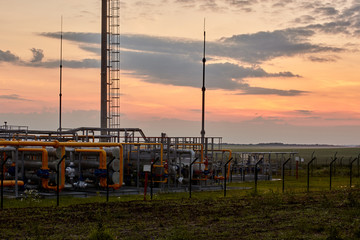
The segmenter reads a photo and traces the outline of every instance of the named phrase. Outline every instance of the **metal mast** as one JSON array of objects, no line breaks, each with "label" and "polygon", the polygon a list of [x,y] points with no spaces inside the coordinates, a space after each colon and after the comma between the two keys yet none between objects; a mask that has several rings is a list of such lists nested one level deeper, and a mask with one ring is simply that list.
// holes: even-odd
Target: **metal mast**
[{"label": "metal mast", "polygon": [[120,128],[120,15],[120,0],[108,0],[108,15],[107,17],[109,21],[108,24],[108,78],[107,82],[108,86],[108,93],[107,97],[108,105],[108,128]]},{"label": "metal mast", "polygon": [[206,39],[205,22],[205,18],[204,20],[204,39],[203,56],[203,60],[202,58],[203,66],[203,78],[202,95],[202,122],[201,139],[201,143],[204,147],[205,139],[205,103],[205,90],[206,92],[205,83],[205,65],[206,61],[205,54],[205,43]]},{"label": "metal mast", "polygon": [[101,36],[101,128],[120,128],[120,15],[120,0],[102,0]]},{"label": "metal mast", "polygon": [[63,20],[61,15],[61,25],[60,42],[60,83],[59,100],[59,131],[61,136],[62,126],[62,60],[63,62],[62,55],[62,41],[63,35],[62,30]]}]

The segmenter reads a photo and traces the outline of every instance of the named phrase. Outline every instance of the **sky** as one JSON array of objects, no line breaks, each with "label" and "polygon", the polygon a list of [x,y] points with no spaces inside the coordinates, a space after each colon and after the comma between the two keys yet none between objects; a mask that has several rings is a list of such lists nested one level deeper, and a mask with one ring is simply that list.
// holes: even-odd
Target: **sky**
[{"label": "sky", "polygon": [[[172,136],[200,136],[201,127],[202,71],[204,20],[206,33],[206,100],[205,131],[207,137],[223,137],[223,143],[264,143],[275,142],[305,144],[329,144],[358,145],[360,129],[360,83],[359,79],[360,45],[360,0],[325,0],[320,1],[294,0],[131,0],[121,1],[120,18],[121,48],[121,128],[142,128],[146,136],[158,136],[162,133]],[[62,126],[68,128],[100,126],[100,33],[101,0],[14,0],[0,2],[0,124],[19,125],[38,130],[56,130],[59,125],[59,66],[61,17],[63,20],[63,65]]]}]

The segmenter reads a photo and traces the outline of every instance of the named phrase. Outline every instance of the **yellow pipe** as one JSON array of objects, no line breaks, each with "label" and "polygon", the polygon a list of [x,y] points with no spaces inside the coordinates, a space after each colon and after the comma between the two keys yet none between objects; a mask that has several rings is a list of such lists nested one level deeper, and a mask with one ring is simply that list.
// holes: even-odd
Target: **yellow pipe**
[{"label": "yellow pipe", "polygon": [[[49,170],[48,165],[48,152],[44,147],[42,148],[21,148],[17,149],[20,151],[27,152],[42,152],[42,170]],[[45,190],[46,189],[56,190],[58,188],[55,186],[49,186],[48,184],[49,180],[45,178],[42,178],[42,186]]]},{"label": "yellow pipe", "polygon": [[[34,141],[0,141],[0,145],[9,146],[44,146],[42,147],[48,146],[52,146],[56,148],[59,147],[59,141],[48,142]],[[62,164],[62,174],[61,172],[62,183],[59,187],[60,190],[64,188],[65,180],[65,161],[63,161]],[[47,153],[46,148],[44,152],[44,150],[39,150],[43,152],[43,158],[42,167],[45,167],[45,169],[48,169],[47,163]],[[42,181],[42,186],[47,189],[57,190],[56,189],[56,187],[48,185],[48,180],[44,179]],[[62,148],[62,156],[65,155],[65,148]],[[25,148],[23,150],[29,151],[33,151]]]},{"label": "yellow pipe", "polygon": [[[14,186],[16,185],[16,181],[14,180],[4,180],[3,182],[3,186],[6,187],[10,186]],[[24,182],[19,180],[17,182],[18,187],[19,186],[23,186],[24,184]],[[0,187],[1,185],[1,180],[0,182]]]},{"label": "yellow pipe", "polygon": [[98,153],[100,154],[99,169],[103,169],[103,170],[105,169],[106,171],[106,159],[107,155],[105,150],[101,149],[75,149],[75,152],[93,152]]},{"label": "yellow pipe", "polygon": [[[123,147],[121,143],[103,143],[99,142],[95,143],[85,142],[60,142],[56,140],[51,142],[31,141],[0,141],[0,146],[51,146],[56,148],[61,147],[61,156],[62,158],[65,154],[65,147],[119,147],[120,149],[120,172],[119,170],[120,175],[119,184],[114,184],[109,186],[116,189],[121,187],[123,182]],[[65,161],[63,161],[61,165],[61,171],[62,171],[61,175],[62,179],[61,184],[58,189],[62,189],[64,188],[65,180]],[[106,160],[105,162],[105,170],[106,168]]]},{"label": "yellow pipe", "polygon": [[14,134],[12,140],[15,140],[17,136],[18,137],[22,137],[20,136],[27,137],[34,137],[35,141],[37,140],[37,136],[35,135],[20,134]]},{"label": "yellow pipe", "polygon": [[[120,169],[119,173],[120,177],[119,182],[118,184],[109,185],[109,187],[113,187],[111,188],[117,189],[121,187],[123,182],[123,148],[122,143],[110,143],[98,142],[94,143],[86,142],[64,142],[58,144],[62,146],[73,147],[119,147],[120,149]],[[106,168],[106,158],[105,160],[105,170]],[[106,187],[106,183],[105,181],[105,185]]]},{"label": "yellow pipe", "polygon": [[[98,153],[100,154],[99,165],[99,169],[104,170],[108,169],[107,168],[106,164],[107,156],[106,151],[102,149],[75,149],[75,152],[93,152]],[[102,187],[106,187],[107,185],[107,179],[105,178],[100,178],[100,186]]]}]

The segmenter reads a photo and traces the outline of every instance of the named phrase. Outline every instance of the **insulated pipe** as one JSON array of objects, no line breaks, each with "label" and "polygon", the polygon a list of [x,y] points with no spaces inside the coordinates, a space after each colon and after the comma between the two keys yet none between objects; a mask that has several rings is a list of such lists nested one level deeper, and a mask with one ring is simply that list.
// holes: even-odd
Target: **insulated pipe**
[{"label": "insulated pipe", "polygon": [[[72,147],[119,147],[120,149],[120,171],[119,169],[120,174],[119,178],[119,182],[120,183],[111,185],[108,187],[113,187],[111,188],[117,189],[121,187],[123,182],[123,144],[121,143],[112,143],[98,142],[94,143],[86,142],[67,142],[63,143],[59,143],[59,145],[63,146]],[[106,167],[106,159],[105,161],[105,169]],[[105,181],[105,185],[106,187],[106,183]]]},{"label": "insulated pipe", "polygon": [[[143,145],[147,145],[151,146],[152,145],[156,145],[160,146],[160,165],[153,165],[153,167],[158,167],[166,169],[164,171],[166,175],[167,173],[168,175],[168,171],[165,167],[164,163],[163,162],[163,144],[161,143],[120,143],[123,145],[134,145],[138,146]],[[161,183],[165,183],[169,180],[168,179],[166,176],[165,179],[161,181],[155,181],[153,182]]]},{"label": "insulated pipe", "polygon": [[[178,145],[185,146],[200,146],[201,148],[201,160],[200,162],[196,162],[193,164],[204,164],[205,166],[205,171],[209,170],[208,169],[208,164],[205,164],[204,160],[203,149],[203,144],[195,143],[177,143],[176,146],[180,146]],[[206,174],[205,178],[193,179],[191,180],[196,180],[205,181],[209,178],[208,177]]]},{"label": "insulated pipe", "polygon": [[147,145],[151,146],[152,145],[156,145],[160,146],[160,165],[154,165],[154,167],[164,167],[163,160],[163,144],[161,143],[120,143],[123,145],[137,145],[135,146],[143,145]]},{"label": "insulated pipe", "polygon": [[[60,146],[59,140],[58,142],[57,140],[52,142],[31,141],[0,141],[0,145],[11,146],[52,146],[56,148]],[[61,167],[61,184],[58,189],[63,189],[65,184],[65,162],[62,162]],[[54,190],[54,187],[50,186],[48,186],[48,182],[47,179],[45,184],[45,181],[42,181],[44,187]],[[62,158],[65,154],[65,147],[61,147],[61,156]],[[45,148],[46,154],[46,160],[43,157],[43,161],[47,162],[47,152]],[[43,163],[42,167],[46,165],[46,169],[47,168],[47,164]],[[30,149],[24,148],[28,151]]]},{"label": "insulated pipe", "polygon": [[[20,148],[17,150],[24,152],[41,152],[42,154],[42,163],[41,170],[49,171],[48,162],[48,152],[44,147],[42,148]],[[56,190],[56,186],[50,186],[48,185],[49,181],[49,179],[45,178],[41,178],[42,186],[45,190],[46,189]]]},{"label": "insulated pipe", "polygon": [[[201,148],[201,161],[199,162],[195,162],[195,164],[200,163],[200,164],[204,164],[204,160],[203,149],[203,144],[193,143],[177,143],[176,146],[180,146],[178,145],[185,146],[200,146]],[[207,169],[207,166],[206,167]]]},{"label": "insulated pipe", "polygon": [[[123,180],[123,147],[121,143],[105,143],[99,142],[95,143],[83,142],[60,142],[56,140],[51,142],[31,141],[0,141],[0,146],[51,146],[57,148],[61,147],[61,159],[65,154],[65,147],[119,147],[120,149],[120,177],[119,184],[115,184],[109,186],[115,188],[120,188],[122,184]],[[62,179],[60,189],[64,189],[65,179],[65,162],[64,160],[61,164],[61,175]],[[163,150],[162,143],[161,145],[161,150]],[[149,143],[145,144],[149,145]]]},{"label": "insulated pipe", "polygon": [[[107,156],[106,151],[101,148],[99,149],[75,149],[75,152],[84,152],[90,153],[88,152],[95,153],[99,153],[100,157],[99,162],[99,168],[97,169],[106,170],[106,160]],[[107,179],[105,178],[100,178],[100,183],[101,187],[107,187]]]}]

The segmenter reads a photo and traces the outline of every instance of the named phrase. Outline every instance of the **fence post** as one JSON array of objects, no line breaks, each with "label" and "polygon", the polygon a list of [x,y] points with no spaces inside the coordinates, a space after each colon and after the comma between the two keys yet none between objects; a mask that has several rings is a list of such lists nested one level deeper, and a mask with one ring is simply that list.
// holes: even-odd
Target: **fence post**
[{"label": "fence post", "polygon": [[329,187],[331,191],[332,185],[332,165],[337,159],[336,154],[337,156],[337,152],[336,152],[333,159],[330,163],[330,186]]},{"label": "fence post", "polygon": [[291,159],[291,157],[289,157],[282,165],[282,191],[284,194],[285,182],[285,167],[286,163],[290,161]]},{"label": "fence post", "polygon": [[107,164],[106,175],[107,183],[107,187],[106,200],[108,203],[109,199],[109,166],[115,159],[115,157],[113,157]]},{"label": "fence post", "polygon": [[227,171],[226,170],[227,166],[230,162],[230,160],[231,162],[233,158],[232,157],[225,163],[224,168],[224,177],[225,175],[224,180],[224,197],[226,197],[226,179],[227,181],[226,177],[227,179],[227,173],[226,175]]},{"label": "fence post", "polygon": [[151,164],[151,185],[150,187],[151,193],[150,197],[151,195],[151,201],[153,197],[153,167],[155,163],[159,160],[159,157],[155,159]]},{"label": "fence post", "polygon": [[257,185],[258,175],[258,171],[257,167],[258,165],[264,158],[263,157],[258,161],[256,162],[255,167],[255,175],[254,178],[255,176],[254,182],[255,180],[255,191],[257,191]]},{"label": "fence post", "polygon": [[1,167],[1,209],[3,209],[3,189],[4,173],[4,166],[7,161],[10,157],[9,155],[3,162],[2,160]]},{"label": "fence post", "polygon": [[316,157],[314,157],[314,155],[315,151],[314,151],[311,156],[311,160],[308,162],[307,167],[307,192],[309,192],[310,174],[310,166],[315,159],[316,161]]},{"label": "fence post", "polygon": [[350,170],[350,189],[352,186],[352,166],[355,161],[359,159],[357,158],[356,158],[353,160],[352,161],[350,157],[350,162],[349,166]]},{"label": "fence post", "polygon": [[59,206],[59,194],[60,190],[59,189],[60,181],[59,177],[60,169],[59,170],[61,162],[66,158],[66,155],[63,155],[63,156],[57,164],[57,170],[56,168],[57,172],[56,170],[57,174],[57,206]]},{"label": "fence post", "polygon": [[192,165],[196,162],[198,158],[194,158],[196,159],[194,161],[190,163],[189,170],[189,197],[191,200],[192,185]]}]

